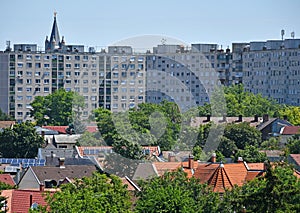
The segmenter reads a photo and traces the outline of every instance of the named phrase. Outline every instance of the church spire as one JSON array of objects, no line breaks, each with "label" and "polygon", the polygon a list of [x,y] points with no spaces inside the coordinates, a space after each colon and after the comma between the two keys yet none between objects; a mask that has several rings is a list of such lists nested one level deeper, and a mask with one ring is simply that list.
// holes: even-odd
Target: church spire
[{"label": "church spire", "polygon": [[[51,33],[49,43],[51,46],[50,48],[51,50],[59,48],[60,37],[59,34],[56,18],[57,14],[57,12],[54,12],[54,20]],[[52,46],[53,45],[55,46]]]}]

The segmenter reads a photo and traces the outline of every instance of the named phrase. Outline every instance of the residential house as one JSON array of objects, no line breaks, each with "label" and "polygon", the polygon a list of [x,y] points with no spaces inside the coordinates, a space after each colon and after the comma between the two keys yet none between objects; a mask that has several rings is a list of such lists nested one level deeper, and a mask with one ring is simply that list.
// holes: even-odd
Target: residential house
[{"label": "residential house", "polygon": [[281,142],[282,144],[286,144],[287,143],[289,138],[293,137],[293,136],[298,134],[299,136],[300,134],[300,126],[286,126],[282,128],[280,132]]},{"label": "residential house", "polygon": [[67,177],[71,179],[77,178],[81,178],[85,176],[91,176],[93,172],[97,171],[96,165],[65,165],[64,162],[65,159],[60,159],[60,165],[55,167],[56,166],[50,166],[38,167],[32,166],[27,169],[21,179],[18,185],[19,189],[39,189],[40,185],[45,185],[46,188],[51,188],[60,185],[63,180]]},{"label": "residential house", "polygon": [[288,163],[289,163],[293,165],[294,165],[295,169],[299,172],[300,172],[300,154],[290,154],[288,157]]},{"label": "residential house", "polygon": [[0,174],[0,182],[7,184],[13,187],[16,185],[14,179],[13,181],[13,177],[9,174]]}]

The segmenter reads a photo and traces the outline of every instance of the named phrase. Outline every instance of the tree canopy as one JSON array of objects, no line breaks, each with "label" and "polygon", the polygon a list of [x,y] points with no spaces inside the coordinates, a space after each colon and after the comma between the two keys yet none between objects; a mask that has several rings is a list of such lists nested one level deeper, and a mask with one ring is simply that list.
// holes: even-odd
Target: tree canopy
[{"label": "tree canopy", "polygon": [[67,91],[63,89],[60,89],[46,96],[37,96],[31,104],[32,109],[30,115],[34,118],[38,125],[46,125],[44,124],[50,125],[65,126],[78,120],[79,115],[80,116],[81,111],[84,107],[84,98],[76,93],[71,91]]},{"label": "tree canopy", "polygon": [[0,150],[2,157],[9,158],[33,158],[37,156],[38,150],[44,143],[44,141],[42,137],[36,133],[36,130],[33,125],[29,122],[23,122],[25,123],[15,124],[11,130],[11,128],[7,128],[0,132]]},{"label": "tree canopy", "polygon": [[11,121],[15,120],[15,119],[11,117],[2,111],[1,107],[0,109],[0,121]]},{"label": "tree canopy", "polygon": [[117,213],[121,212],[125,213],[127,212],[131,212],[131,203],[129,194],[125,185],[123,185],[121,179],[113,175],[108,176],[104,174],[94,173],[92,177],[85,177],[82,179],[78,179],[73,183],[64,184],[61,186],[61,190],[53,194],[49,194],[46,198],[48,205],[49,206],[41,207],[32,212],[64,212],[68,213],[87,212],[87,213],[98,212]]}]

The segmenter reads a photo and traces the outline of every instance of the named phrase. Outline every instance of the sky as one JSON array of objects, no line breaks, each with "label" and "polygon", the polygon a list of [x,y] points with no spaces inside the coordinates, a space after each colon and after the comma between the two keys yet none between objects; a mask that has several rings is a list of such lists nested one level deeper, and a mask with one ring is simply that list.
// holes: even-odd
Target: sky
[{"label": "sky", "polygon": [[142,48],[143,44],[147,46],[146,41],[153,35],[155,42],[159,44],[164,37],[166,45],[179,41],[185,44],[198,43],[215,43],[221,45],[225,48],[236,42],[262,41],[276,39],[281,39],[281,29],[285,30],[285,38],[291,38],[291,32],[295,32],[295,38],[300,38],[300,0],[243,0],[208,0],[150,0],[108,0],[104,1],[96,0],[75,1],[71,0],[0,0],[0,51],[5,49],[7,40],[11,41],[11,45],[21,43],[37,44],[39,48],[43,49],[46,36],[50,36],[53,20],[54,11],[57,11],[57,19],[60,36],[64,36],[66,44],[81,44],[87,47],[95,47],[97,51],[109,45],[117,44],[124,39],[134,41],[140,37],[144,37],[135,48]]}]

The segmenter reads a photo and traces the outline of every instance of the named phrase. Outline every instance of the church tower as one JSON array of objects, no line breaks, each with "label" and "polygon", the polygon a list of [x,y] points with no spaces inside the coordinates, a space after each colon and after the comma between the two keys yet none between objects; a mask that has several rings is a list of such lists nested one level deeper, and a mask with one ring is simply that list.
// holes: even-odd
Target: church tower
[{"label": "church tower", "polygon": [[64,36],[60,42],[59,30],[58,29],[56,17],[57,13],[55,11],[54,13],[54,20],[50,37],[50,40],[48,40],[48,36],[46,36],[45,45],[45,51],[48,52],[56,51],[60,51],[62,50],[64,45],[65,45]]}]

